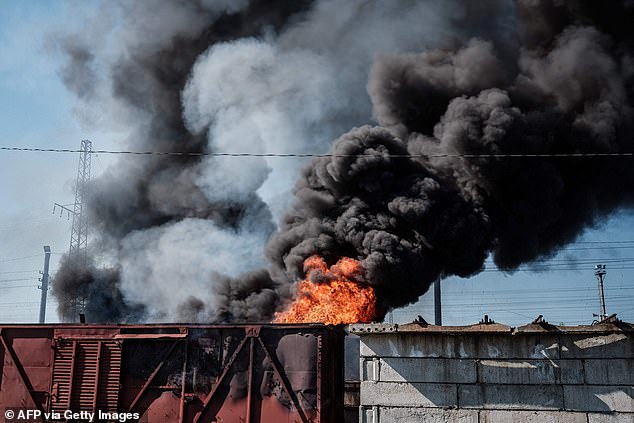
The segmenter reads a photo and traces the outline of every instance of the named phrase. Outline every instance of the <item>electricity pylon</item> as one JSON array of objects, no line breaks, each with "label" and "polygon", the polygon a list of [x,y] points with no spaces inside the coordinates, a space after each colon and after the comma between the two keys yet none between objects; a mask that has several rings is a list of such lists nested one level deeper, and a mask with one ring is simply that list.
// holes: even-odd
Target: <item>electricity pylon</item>
[{"label": "electricity pylon", "polygon": [[[90,180],[92,144],[89,140],[81,140],[80,156],[75,188],[75,203],[63,205],[55,203],[53,210],[55,213],[56,207],[60,207],[60,216],[65,211],[72,216],[72,225],[69,254],[69,259],[77,265],[82,267],[87,265],[88,224],[84,212],[84,199],[86,194],[87,186]],[[84,308],[85,298],[75,294],[71,301],[70,307],[68,307],[69,315],[61,317],[66,322],[77,322],[79,318],[79,314],[84,312]]]}]

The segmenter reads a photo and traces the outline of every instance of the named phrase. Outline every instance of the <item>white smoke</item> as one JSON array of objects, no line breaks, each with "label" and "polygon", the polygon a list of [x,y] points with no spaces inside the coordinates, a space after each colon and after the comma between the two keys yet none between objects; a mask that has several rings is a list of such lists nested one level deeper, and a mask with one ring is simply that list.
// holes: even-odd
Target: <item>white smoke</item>
[{"label": "white smoke", "polygon": [[209,301],[214,293],[210,290],[210,281],[214,281],[217,274],[237,275],[247,270],[263,267],[265,263],[261,252],[263,244],[266,240],[262,233],[240,228],[232,232],[218,227],[208,220],[200,219],[185,219],[176,223],[141,231],[132,232],[122,240],[120,253],[122,292],[129,301],[146,305],[148,309],[148,319],[152,321],[175,321],[178,314],[178,306],[186,301],[190,296]]},{"label": "white smoke", "polygon": [[[339,135],[372,119],[372,106],[366,87],[372,63],[383,55],[452,46],[469,37],[470,26],[478,27],[481,34],[501,32],[511,5],[486,1],[486,14],[457,0],[439,2],[408,0],[393,2],[362,0],[322,0],[296,7],[294,0],[270,6],[261,1],[154,0],[141,2],[104,2],[100,15],[107,15],[113,26],[95,25],[89,39],[70,35],[61,42],[70,59],[62,74],[68,86],[78,94],[93,122],[120,122],[129,149],[250,153],[325,153]],[[192,295],[213,306],[212,292],[217,273],[232,276],[264,265],[264,245],[292,198],[290,193],[306,160],[294,158],[244,158],[208,157],[201,160],[150,160],[144,163],[121,161],[121,168],[109,173],[115,177],[97,181],[95,210],[102,238],[113,237],[111,256],[120,264],[120,288],[128,302],[144,304],[151,319],[174,320],[177,306]],[[226,18],[218,34],[213,32],[218,21]],[[199,137],[207,141],[206,149],[200,145]],[[230,20],[237,13],[245,14],[240,19]]]},{"label": "white smoke", "polygon": [[[212,151],[266,153],[322,153],[328,151],[333,139],[351,127],[366,123],[372,107],[366,91],[367,76],[371,63],[381,54],[421,49],[447,39],[448,20],[454,17],[455,5],[439,5],[428,1],[398,3],[330,0],[318,2],[305,18],[276,36],[270,35],[260,39],[249,38],[214,45],[198,59],[183,94],[183,115],[189,129],[195,133],[206,131]],[[204,165],[208,170],[198,183],[207,187],[227,186],[234,192],[241,193],[240,181],[252,182],[245,172],[263,175],[265,166],[271,170],[257,191],[272,210],[276,222],[287,208],[291,190],[306,160],[270,158],[244,166],[234,158],[221,160],[211,159]],[[222,162],[231,162],[220,166],[224,169],[235,168],[243,175],[236,178],[235,172],[226,172],[225,185],[218,180],[219,172],[213,168]]]}]

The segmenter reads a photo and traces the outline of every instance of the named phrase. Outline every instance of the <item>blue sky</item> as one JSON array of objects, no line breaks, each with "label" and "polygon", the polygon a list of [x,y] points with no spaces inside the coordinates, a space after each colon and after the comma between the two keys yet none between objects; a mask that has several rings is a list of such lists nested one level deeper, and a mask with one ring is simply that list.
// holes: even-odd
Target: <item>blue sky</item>
[{"label": "blue sky", "polygon": [[[634,235],[632,231],[634,217],[630,211],[620,211],[597,227],[589,230],[575,243],[560,251],[556,256],[532,265],[523,266],[516,272],[510,274],[498,271],[489,258],[486,263],[486,270],[478,275],[469,279],[451,278],[442,282],[443,304],[443,323],[460,325],[479,321],[485,313],[497,322],[515,325],[526,324],[541,314],[552,324],[588,324],[600,310],[598,283],[594,273],[594,264],[605,263],[608,272],[604,279],[605,285],[606,310],[608,314],[617,313],[619,318],[630,322],[634,321],[634,265]],[[394,312],[394,322],[410,321],[412,315],[421,314],[428,322],[433,322],[433,296],[431,292],[423,297],[419,303]]]},{"label": "blue sky", "polygon": [[[50,46],[51,35],[64,25],[72,24],[70,3],[28,0],[24,1],[2,1],[0,12],[0,145],[8,147],[47,147],[76,148],[89,130],[80,126],[72,111],[74,104],[57,75],[59,57]],[[38,271],[43,268],[43,245],[50,245],[53,252],[50,269],[55,270],[60,255],[68,249],[70,234],[70,221],[51,213],[54,202],[69,203],[74,200],[73,185],[78,159],[75,155],[62,154],[1,152],[0,160],[0,321],[31,321],[36,318],[39,307]],[[57,321],[54,309],[54,300],[49,305],[49,321]]]},{"label": "blue sky", "polygon": [[[634,214],[622,210],[597,227],[589,230],[573,245],[533,266],[524,266],[513,274],[500,273],[488,259],[486,271],[470,279],[451,278],[442,282],[445,324],[468,324],[478,322],[485,313],[496,321],[513,325],[525,324],[541,313],[552,323],[581,324],[592,322],[592,313],[600,312],[597,285],[593,270],[596,263],[606,263],[608,272],[605,282],[607,314],[617,313],[621,319],[634,323]],[[93,2],[65,2],[48,0],[0,1],[0,147],[21,147],[79,148],[80,139],[89,138],[97,149],[114,148],[118,134],[80,125],[73,108],[77,106],[56,73],[61,59],[52,46],[53,35],[62,28],[80,26],[82,13],[94,6]],[[43,266],[43,245],[50,245],[53,252],[51,270],[54,275],[60,255],[68,249],[71,221],[52,212],[54,202],[69,203],[73,201],[73,183],[79,158],[74,154],[0,152],[0,322],[31,322],[36,320],[39,307],[38,272]],[[419,315],[433,322],[432,295],[427,294],[416,304],[394,312],[394,322],[407,322]],[[95,156],[93,160],[93,174],[100,174],[112,158]],[[47,321],[58,321],[51,299]]]}]

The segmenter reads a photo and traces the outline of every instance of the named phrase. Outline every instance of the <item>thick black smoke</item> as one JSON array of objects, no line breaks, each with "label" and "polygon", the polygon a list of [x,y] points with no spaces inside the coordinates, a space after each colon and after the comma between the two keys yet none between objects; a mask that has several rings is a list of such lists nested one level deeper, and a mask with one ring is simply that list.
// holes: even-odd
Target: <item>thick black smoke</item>
[{"label": "thick black smoke", "polygon": [[92,260],[76,255],[63,257],[60,263],[60,268],[56,273],[52,285],[52,292],[59,301],[58,314],[64,318],[77,319],[73,314],[84,311],[87,321],[107,321],[132,322],[142,320],[146,311],[142,304],[133,304],[129,302],[125,302],[118,287],[119,281],[118,269],[112,268],[98,268]]},{"label": "thick black smoke", "polygon": [[429,287],[425,281],[433,281],[442,271],[467,277],[481,268],[491,241],[487,216],[462,196],[454,182],[435,175],[424,163],[401,157],[408,155],[407,144],[383,128],[362,127],[351,131],[336,142],[333,153],[342,157],[320,159],[304,172],[295,192],[298,200],[286,218],[280,231],[269,244],[269,257],[294,280],[302,277],[303,260],[314,254],[322,255],[328,262],[333,263],[343,256],[361,259],[367,272],[366,278],[375,288],[384,308],[406,304],[415,300]]},{"label": "thick black smoke", "polygon": [[[281,275],[300,278],[304,259],[318,253],[333,263],[342,255],[362,260],[368,282],[375,287],[382,311],[415,302],[436,278],[450,275],[467,276],[480,271],[489,252],[499,268],[507,270],[555,252],[619,207],[630,207],[634,198],[634,174],[631,161],[622,157],[530,157],[534,155],[631,152],[634,146],[632,40],[633,2],[611,2],[598,8],[597,2],[518,1],[519,41],[517,53],[511,61],[498,51],[498,41],[474,38],[456,51],[440,50],[385,56],[373,66],[368,86],[378,123],[389,129],[366,127],[353,130],[336,141],[332,158],[319,158],[303,174],[295,192],[297,201],[269,245],[268,254]],[[522,157],[472,157],[480,155],[517,155]],[[415,157],[405,159],[394,156],[409,154]]]},{"label": "thick black smoke", "polygon": [[[121,165],[95,183],[90,198],[91,220],[121,269],[114,285],[123,287],[113,298],[150,307],[149,319],[247,321],[268,319],[289,297],[291,283],[301,277],[305,258],[320,253],[331,265],[344,255],[363,261],[367,282],[376,288],[381,312],[416,301],[438,277],[475,275],[490,253],[500,269],[511,270],[522,264],[553,253],[618,208],[633,206],[634,174],[628,157],[562,157],[566,154],[632,152],[634,140],[634,5],[630,0],[603,2],[589,0],[426,1],[325,0],[310,2],[202,2],[156,1],[155,8],[123,2],[126,51],[108,66],[108,86],[117,106],[139,121],[130,134],[131,149],[200,152],[251,148],[255,153],[275,152],[278,140],[281,151],[324,152],[323,139],[358,125],[334,142],[333,156],[316,159],[303,171],[294,191],[295,198],[274,235],[271,212],[286,201],[273,195],[262,198],[262,181],[270,177],[286,178],[294,172],[261,160],[228,162],[188,157],[121,161]],[[91,80],[100,76],[92,48],[69,36],[63,43],[72,62],[62,71],[65,82],[84,100],[100,96]],[[268,269],[230,277],[200,267],[208,257],[216,263],[250,261],[238,254],[261,245],[270,237],[266,250]],[[179,272],[159,276],[155,269],[167,263]],[[192,295],[169,295],[183,283]],[[191,283],[173,279],[185,276],[197,281],[202,273],[207,281]],[[366,126],[372,111],[379,126]],[[209,244],[199,234],[209,233]]]},{"label": "thick black smoke", "polygon": [[[121,42],[125,42],[125,52],[108,64],[105,77],[106,96],[114,98],[117,105],[142,123],[133,126],[127,144],[131,150],[146,151],[204,153],[209,150],[205,133],[193,134],[186,128],[182,112],[181,95],[198,57],[213,44],[278,30],[295,14],[305,9],[309,1],[294,1],[278,2],[274,8],[266,0],[234,1],[179,0],[175,1],[152,0],[140,2],[114,2],[104,4],[105,16],[111,15],[114,8],[120,14],[110,18],[123,20]],[[98,238],[92,243],[119,250],[124,237],[144,230],[177,223],[189,218],[204,219],[218,226],[237,229],[245,219],[257,218],[264,232],[272,232],[273,226],[268,208],[255,192],[222,201],[210,201],[196,182],[201,172],[195,167],[202,161],[197,156],[179,156],[172,158],[158,157],[132,161],[123,159],[103,177],[94,181],[86,192],[88,211],[92,234]],[[100,287],[101,273],[93,266],[82,267],[66,259],[56,276],[57,286],[54,292],[60,301],[60,315],[67,316],[70,300],[76,297],[86,300],[92,321],[116,321],[126,318],[126,305],[118,288],[121,278],[119,266],[109,270],[109,302],[97,301],[95,296],[83,297],[86,292],[95,292]],[[60,38],[60,46],[70,59],[60,73],[67,86],[82,100],[104,104],[95,91],[98,85],[94,49],[99,40],[87,40],[74,35]],[[118,23],[112,21],[112,32]],[[83,275],[76,279],[77,272]]]}]

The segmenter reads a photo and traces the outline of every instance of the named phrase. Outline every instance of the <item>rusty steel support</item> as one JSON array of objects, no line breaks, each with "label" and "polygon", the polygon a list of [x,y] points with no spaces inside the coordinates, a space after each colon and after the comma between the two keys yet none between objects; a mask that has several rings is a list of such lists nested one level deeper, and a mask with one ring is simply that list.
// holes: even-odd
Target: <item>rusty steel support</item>
[{"label": "rusty steel support", "polygon": [[184,412],[185,402],[186,388],[187,376],[186,378],[188,355],[188,341],[184,341],[184,357],[182,373],[181,380],[181,395],[179,409],[179,423],[184,423]]},{"label": "rusty steel support", "polygon": [[269,359],[274,368],[275,371],[281,382],[283,388],[295,407],[303,423],[310,423],[306,416],[301,406],[297,397],[292,389],[290,382],[286,376],[281,365],[278,361],[277,357],[269,352],[268,349],[260,337],[257,338],[263,349],[266,355]]},{"label": "rusty steel support", "polygon": [[248,338],[249,337],[245,337],[241,342],[234,352],[225,366],[215,385],[205,399],[202,409],[197,413],[194,419],[193,423],[198,423],[202,415],[205,413],[209,406],[216,393],[226,377],[238,356],[244,347]]},{"label": "rusty steel support", "polygon": [[73,339],[73,346],[71,362],[70,376],[69,380],[68,397],[66,407],[67,411],[71,409],[71,404],[73,393],[74,378],[76,358],[77,354],[77,341]]},{"label": "rusty steel support", "polygon": [[49,361],[51,368],[50,384],[49,395],[47,395],[46,407],[48,410],[52,410],[52,404],[55,396],[55,401],[57,401],[57,392],[55,392],[55,386],[53,381],[53,377],[55,357],[57,350],[57,345],[55,340],[51,338],[51,346],[49,358]]},{"label": "rusty steel support", "polygon": [[92,409],[95,414],[97,413],[97,402],[98,398],[99,384],[101,365],[101,358],[102,352],[103,342],[99,341],[97,343],[97,350],[96,363],[95,376],[94,391]]},{"label": "rusty steel support", "polygon": [[28,393],[30,399],[35,407],[44,415],[44,410],[39,402],[37,402],[33,396],[33,388],[29,379],[15,352],[8,344],[1,329],[0,330],[0,340],[1,344],[16,370],[17,370],[22,382],[23,386]]},{"label": "rusty steel support", "polygon": [[164,354],[161,358],[160,362],[150,376],[134,399],[130,406],[128,411],[132,412],[134,408],[137,404],[162,367],[171,354],[178,343],[176,340]]},{"label": "rusty steel support", "polygon": [[0,395],[0,409],[15,406],[38,408],[45,412],[80,411],[139,412],[149,418],[179,423],[206,423],[218,420],[247,423],[278,422],[310,423],[315,422],[339,423],[343,421],[343,401],[339,386],[342,379],[343,330],[319,325],[264,325],[191,325],[189,336],[175,325],[66,325],[44,326],[24,325],[0,326],[0,361],[4,356],[5,387],[8,395]]},{"label": "rusty steel support", "polygon": [[[323,361],[322,352],[322,336],[317,336],[317,360],[316,364],[317,378],[316,382],[317,384],[317,415],[321,423],[323,417],[322,414],[321,398],[322,388],[322,380],[324,376],[322,373],[322,359]],[[328,387],[328,389],[332,389],[332,387]]]},{"label": "rusty steel support", "polygon": [[250,353],[249,357],[248,380],[247,402],[246,419],[246,423],[251,423],[252,401],[253,382],[254,364],[254,348],[255,344],[253,336],[250,339]]}]

